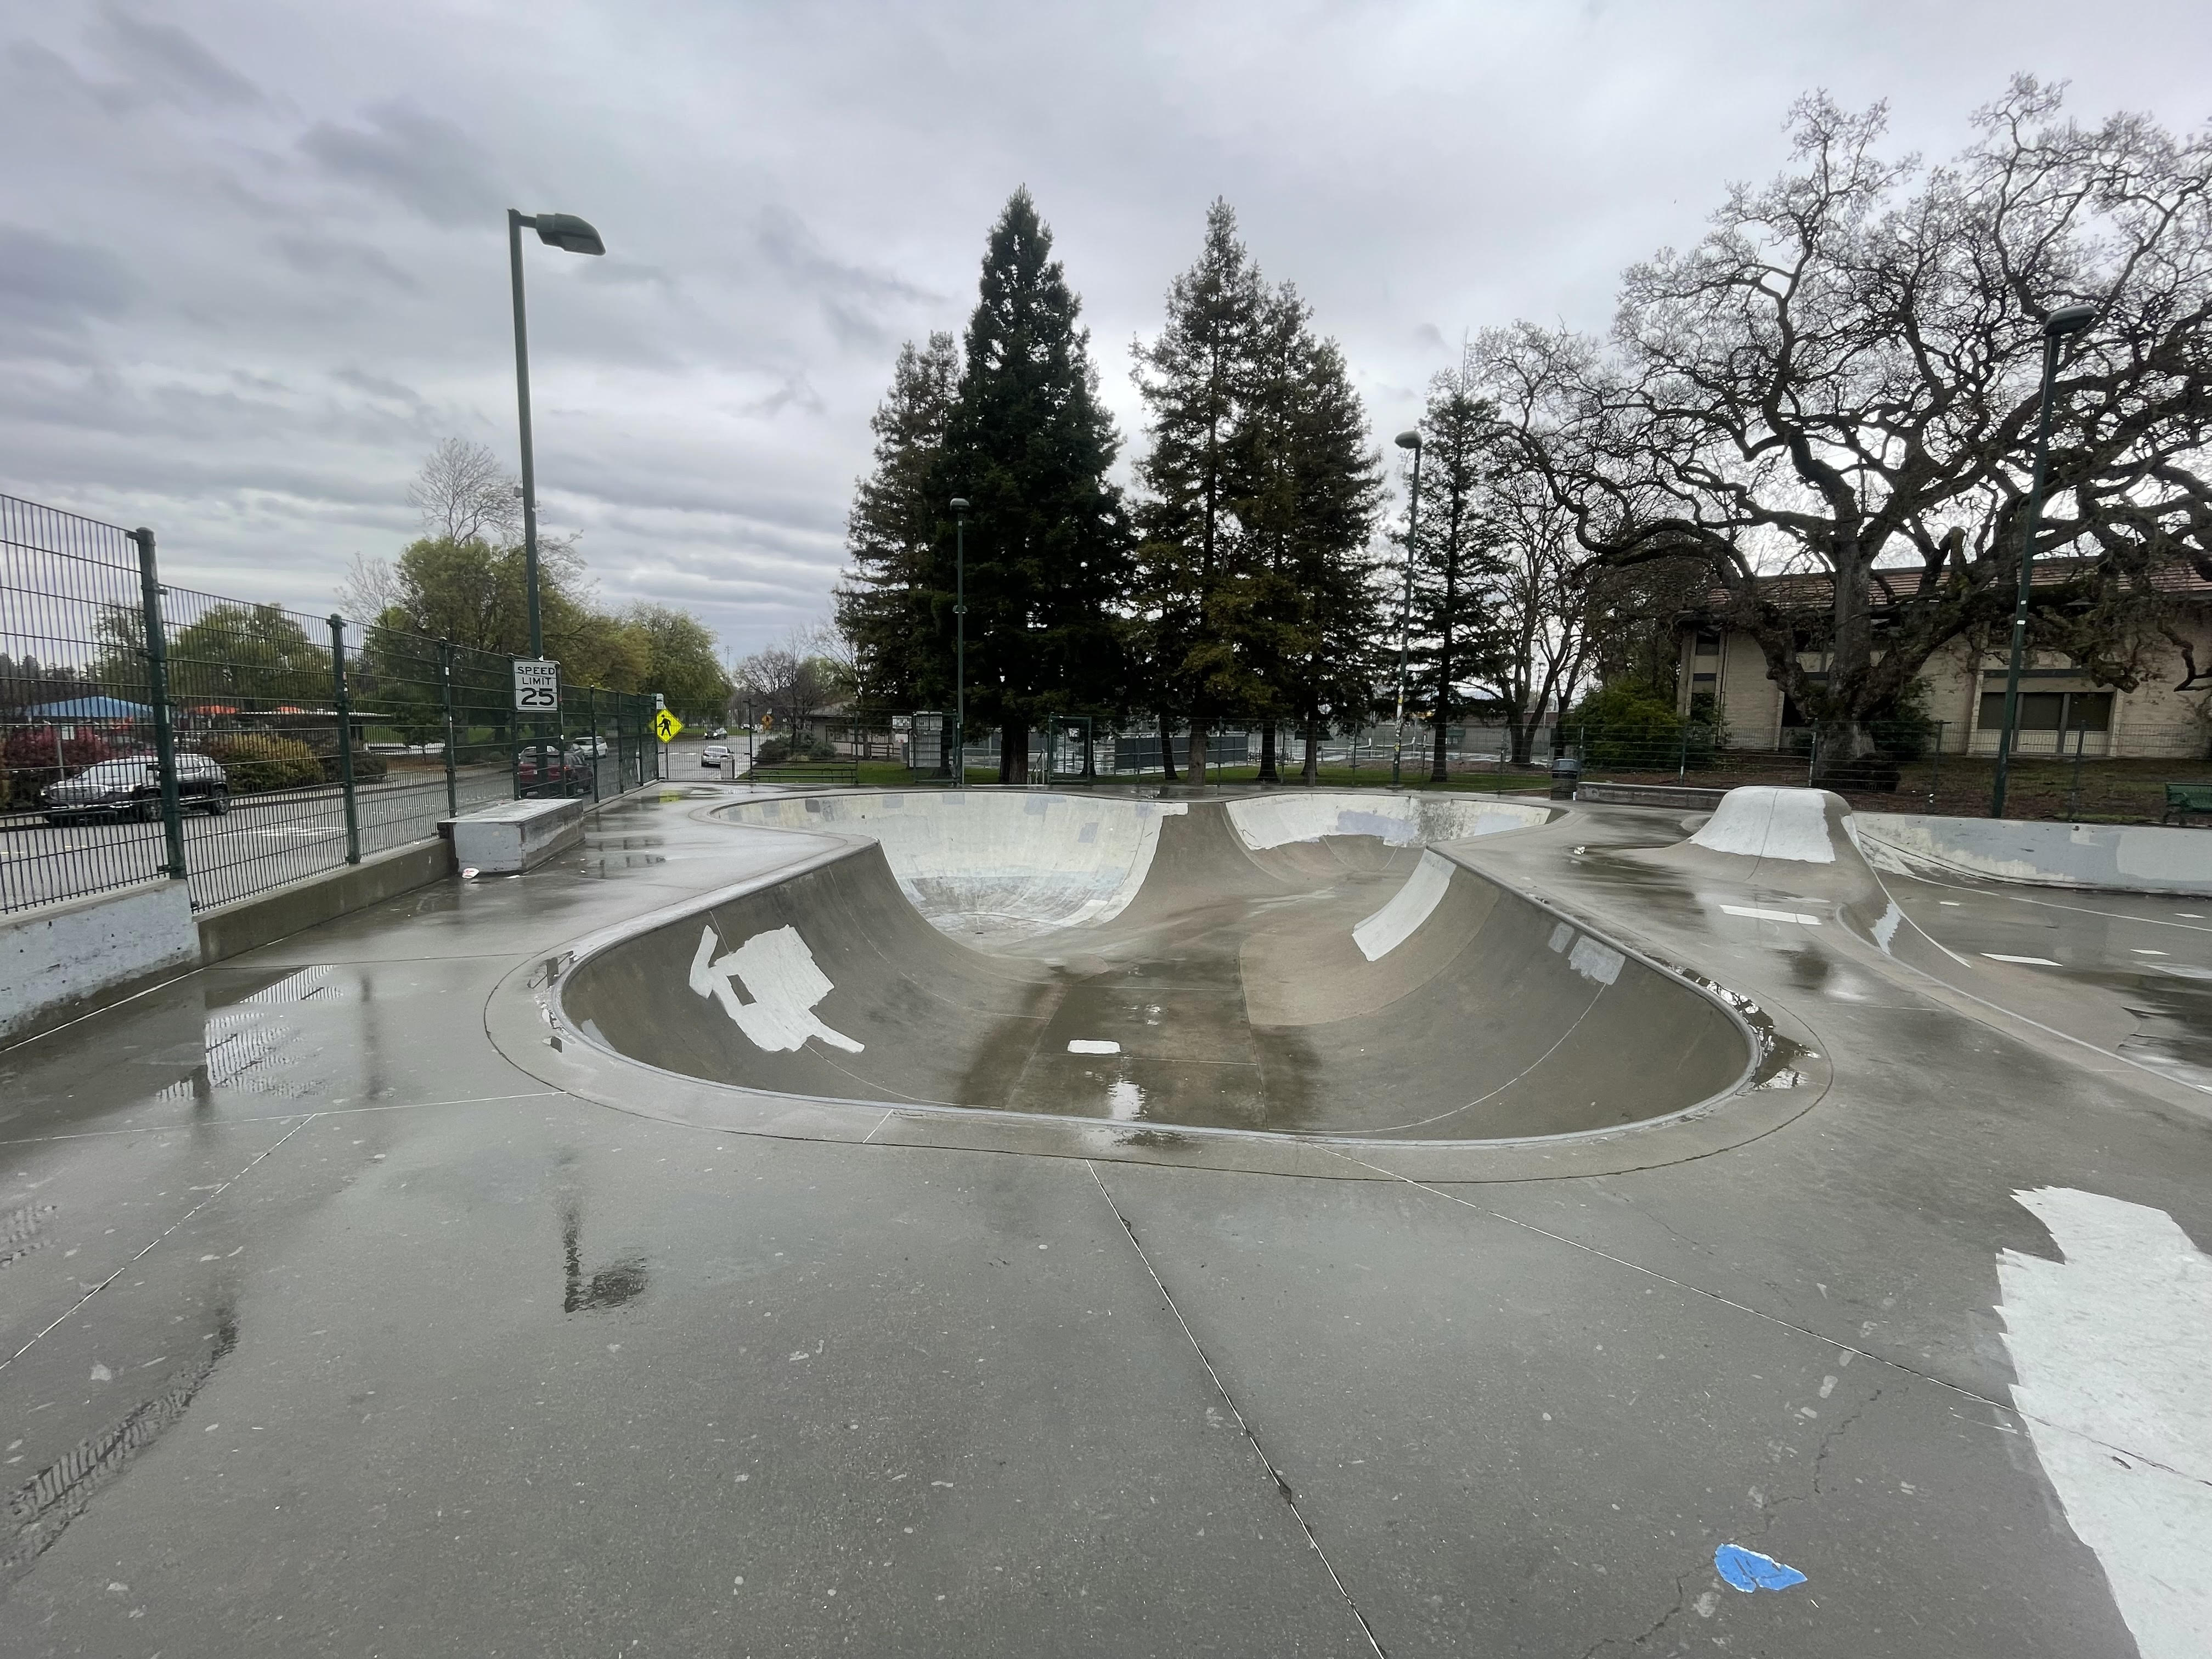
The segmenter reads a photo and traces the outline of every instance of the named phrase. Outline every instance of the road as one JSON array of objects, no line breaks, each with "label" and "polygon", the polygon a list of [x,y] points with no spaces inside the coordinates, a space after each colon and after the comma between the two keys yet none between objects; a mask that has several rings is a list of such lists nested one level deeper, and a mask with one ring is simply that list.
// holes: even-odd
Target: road
[{"label": "road", "polygon": [[[231,798],[230,811],[222,817],[188,809],[183,825],[193,905],[200,909],[335,867],[345,861],[343,792],[335,786]],[[35,812],[0,814],[0,914],[159,877],[166,856],[160,822],[124,821],[56,826]],[[358,787],[356,802],[362,853],[366,857],[431,836],[449,811],[443,773],[410,771]],[[464,812],[511,799],[510,775],[504,766],[464,769],[458,779],[458,805]],[[696,766],[697,744],[690,744],[684,775],[715,776]],[[614,793],[613,757],[609,757],[604,788]]]}]

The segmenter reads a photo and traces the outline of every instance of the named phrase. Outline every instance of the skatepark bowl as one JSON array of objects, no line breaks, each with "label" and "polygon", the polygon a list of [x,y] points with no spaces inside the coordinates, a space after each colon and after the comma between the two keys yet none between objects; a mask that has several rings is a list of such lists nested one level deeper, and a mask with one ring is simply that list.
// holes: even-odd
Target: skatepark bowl
[{"label": "skatepark bowl", "polygon": [[1296,793],[1210,800],[985,791],[853,793],[739,801],[712,812],[736,836],[808,831],[829,842],[767,878],[614,930],[585,944],[559,987],[559,1018],[592,1043],[661,1073],[783,1097],[1276,1134],[1393,1141],[1492,1141],[1601,1133],[1691,1113],[1746,1084],[1763,1051],[1738,1006],[1480,874],[1451,855],[1451,844],[1537,828],[1555,815],[1537,802]]}]

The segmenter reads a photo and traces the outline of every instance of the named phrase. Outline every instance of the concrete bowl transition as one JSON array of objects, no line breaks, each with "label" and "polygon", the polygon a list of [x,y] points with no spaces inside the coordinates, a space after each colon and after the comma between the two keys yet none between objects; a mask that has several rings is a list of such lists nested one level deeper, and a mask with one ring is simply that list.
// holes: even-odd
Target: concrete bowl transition
[{"label": "concrete bowl transition", "polygon": [[1760,1052],[1757,1037],[1729,1000],[1490,879],[1452,852],[1453,844],[1540,827],[1554,815],[1538,802],[1299,791],[1190,801],[1042,792],[874,792],[744,800],[714,811],[737,836],[800,830],[834,839],[764,879],[592,939],[558,979],[558,1021],[601,1048],[662,1073],[786,1097],[1298,1136],[1456,1143],[1597,1133],[1680,1115],[1744,1085]]}]

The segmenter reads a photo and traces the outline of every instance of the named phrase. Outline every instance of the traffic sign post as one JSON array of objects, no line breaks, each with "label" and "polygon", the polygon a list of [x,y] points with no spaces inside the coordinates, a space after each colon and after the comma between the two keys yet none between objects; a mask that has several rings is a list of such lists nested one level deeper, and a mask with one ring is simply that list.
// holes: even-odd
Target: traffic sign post
[{"label": "traffic sign post", "polygon": [[556,660],[516,659],[514,663],[514,708],[520,714],[543,716],[557,713],[560,708],[559,669]]}]

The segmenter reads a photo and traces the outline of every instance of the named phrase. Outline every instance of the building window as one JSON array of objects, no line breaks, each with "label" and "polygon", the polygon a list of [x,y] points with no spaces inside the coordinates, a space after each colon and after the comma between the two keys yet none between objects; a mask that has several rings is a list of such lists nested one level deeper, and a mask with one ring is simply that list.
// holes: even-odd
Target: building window
[{"label": "building window", "polygon": [[[2112,696],[2111,692],[2022,692],[2020,696],[2017,729],[2023,732],[2054,732],[2081,730],[2100,733],[2110,730]],[[2002,691],[1984,692],[1981,699],[1978,724],[1983,730],[1996,731],[2002,728],[2005,696]]]},{"label": "building window", "polygon": [[1701,631],[1695,635],[1694,655],[1700,657],[1717,656],[1720,653],[1720,638],[1717,633]]}]

